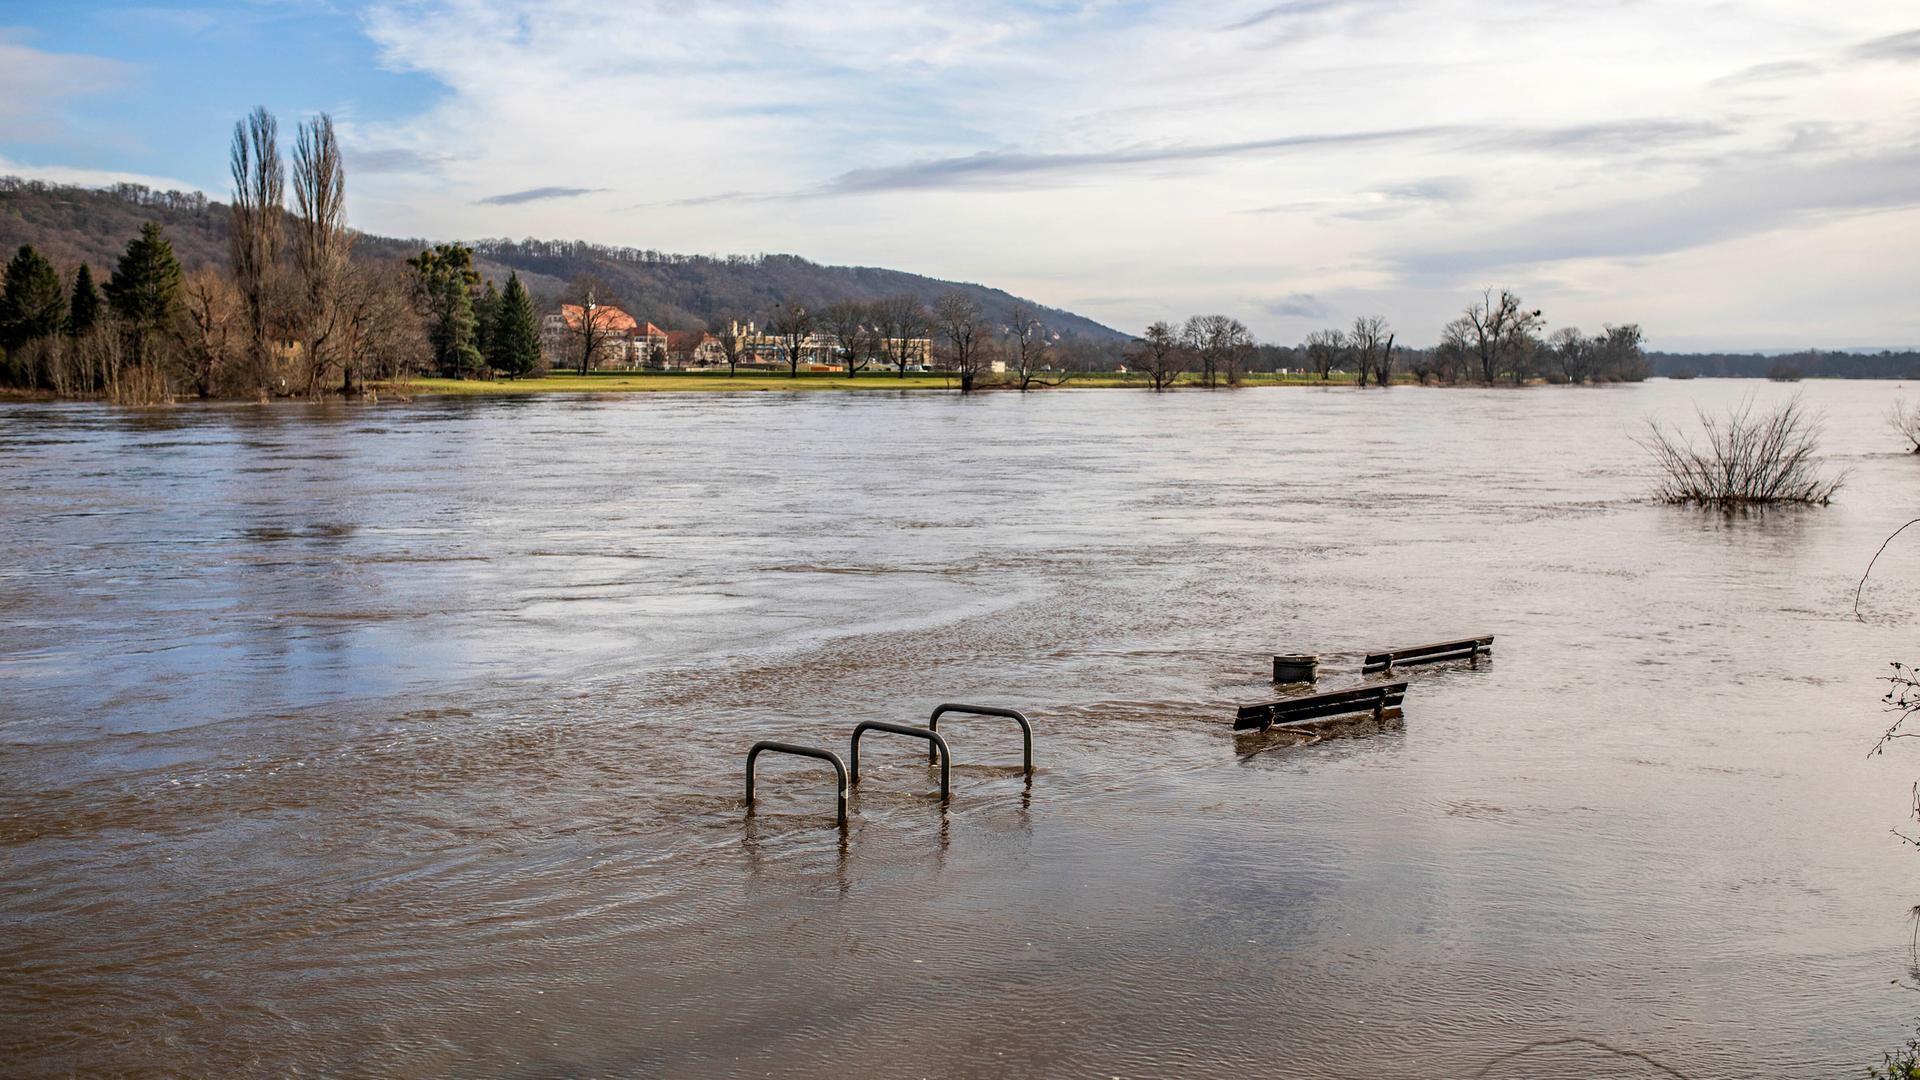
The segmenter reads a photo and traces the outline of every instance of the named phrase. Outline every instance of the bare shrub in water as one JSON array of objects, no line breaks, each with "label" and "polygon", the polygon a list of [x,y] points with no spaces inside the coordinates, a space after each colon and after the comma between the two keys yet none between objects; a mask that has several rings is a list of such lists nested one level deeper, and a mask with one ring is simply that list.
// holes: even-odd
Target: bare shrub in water
[{"label": "bare shrub in water", "polygon": [[1889,411],[1888,424],[1906,440],[1911,453],[1920,454],[1920,404],[1909,404],[1903,400],[1896,398]]},{"label": "bare shrub in water", "polygon": [[1640,441],[1655,457],[1664,474],[1655,494],[1665,502],[1715,507],[1726,510],[1768,504],[1827,504],[1844,482],[1844,476],[1829,478],[1821,475],[1818,453],[1819,424],[1796,397],[1771,412],[1756,414],[1751,398],[1720,417],[1696,410],[1705,435],[1704,446],[1693,438],[1650,421],[1648,436]]},{"label": "bare shrub in water", "polygon": [[163,371],[156,365],[141,364],[123,368],[110,379],[106,387],[108,399],[119,405],[149,405],[173,402],[173,396],[170,385]]}]

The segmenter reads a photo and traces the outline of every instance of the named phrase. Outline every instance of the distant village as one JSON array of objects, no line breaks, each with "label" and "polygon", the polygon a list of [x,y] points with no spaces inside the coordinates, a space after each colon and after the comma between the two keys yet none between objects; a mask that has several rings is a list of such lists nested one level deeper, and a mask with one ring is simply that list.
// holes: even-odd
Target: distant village
[{"label": "distant village", "polygon": [[[726,350],[720,336],[708,331],[667,331],[612,304],[593,305],[592,324],[603,337],[595,347],[591,367],[598,370],[633,369],[697,372],[728,369]],[[549,367],[560,369],[578,366],[586,308],[578,304],[563,304],[542,321],[542,349]],[[744,323],[730,322],[726,333],[738,342],[739,359],[734,367],[747,371],[790,371],[786,338],[767,331],[751,321]],[[842,345],[834,336],[814,331],[801,340],[798,371],[819,373],[846,372],[848,366]],[[891,359],[872,365],[880,369],[919,372],[932,370],[933,346],[931,338],[885,339],[883,356],[904,358],[904,363]],[[995,361],[991,370],[1004,372],[1004,362]]]}]

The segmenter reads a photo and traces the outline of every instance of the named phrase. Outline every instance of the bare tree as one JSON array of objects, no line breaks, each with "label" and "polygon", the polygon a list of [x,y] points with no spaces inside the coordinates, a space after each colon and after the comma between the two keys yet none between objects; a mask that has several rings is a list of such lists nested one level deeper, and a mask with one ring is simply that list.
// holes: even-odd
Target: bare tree
[{"label": "bare tree", "polygon": [[1035,385],[1049,387],[1061,385],[1071,376],[1064,372],[1052,380],[1044,377],[1042,368],[1052,366],[1048,360],[1052,344],[1044,323],[1031,308],[1022,302],[1015,302],[1010,323],[1006,329],[1006,353],[1021,393],[1027,392]]},{"label": "bare tree", "polygon": [[[348,265],[351,236],[345,224],[344,169],[331,117],[323,113],[298,128],[293,160],[294,230],[294,260],[301,279],[301,322],[309,396],[318,392],[336,359],[340,292]],[[345,376],[342,393],[351,390],[351,376]]]},{"label": "bare tree", "polygon": [[1751,398],[1719,417],[1696,410],[1706,437],[1704,446],[1697,446],[1692,438],[1667,429],[1652,420],[1642,445],[1655,457],[1664,475],[1655,493],[1662,501],[1711,507],[1727,511],[1774,503],[1827,504],[1846,479],[1845,473],[1833,478],[1821,473],[1818,453],[1819,419],[1807,412],[1797,396],[1770,412],[1756,416]]},{"label": "bare tree", "polygon": [[1645,380],[1651,373],[1651,366],[1642,347],[1642,330],[1636,323],[1618,326],[1606,325],[1602,336],[1594,341],[1596,372],[1609,380],[1637,382]]},{"label": "bare tree", "polygon": [[1540,309],[1524,310],[1518,297],[1503,288],[1496,299],[1489,288],[1483,291],[1483,297],[1469,306],[1463,314],[1468,340],[1478,361],[1482,381],[1490,386],[1503,375],[1508,375],[1516,386],[1525,382],[1536,343],[1535,333],[1543,323]]},{"label": "bare tree", "polygon": [[1329,380],[1332,369],[1339,363],[1347,349],[1347,339],[1345,333],[1337,329],[1328,329],[1309,333],[1304,343],[1309,363],[1323,381]]},{"label": "bare tree", "polygon": [[1920,405],[1909,405],[1904,399],[1896,397],[1889,409],[1888,424],[1907,441],[1910,453],[1920,454]]},{"label": "bare tree", "polygon": [[874,317],[885,343],[884,348],[887,360],[896,366],[898,376],[904,378],[908,365],[920,357],[918,343],[928,338],[932,331],[932,317],[923,303],[913,296],[900,296],[879,301],[874,306]]},{"label": "bare tree", "polygon": [[833,341],[836,349],[843,359],[849,376],[857,377],[858,372],[866,366],[872,357],[872,342],[875,336],[871,326],[873,318],[869,305],[853,300],[841,300],[827,306],[821,313],[819,320],[821,328]]},{"label": "bare tree", "polygon": [[725,325],[715,331],[714,336],[720,346],[728,367],[729,378],[735,377],[738,362],[746,349],[746,332],[742,329],[739,319],[729,319],[725,321]]},{"label": "bare tree", "polygon": [[790,378],[797,378],[797,371],[808,339],[813,335],[816,323],[815,316],[797,303],[777,306],[768,321],[768,329],[780,342],[790,369]]},{"label": "bare tree", "polygon": [[1238,382],[1240,368],[1253,352],[1253,341],[1250,333],[1240,321],[1224,315],[1195,315],[1188,319],[1182,330],[1183,340],[1198,359],[1204,385],[1213,388],[1222,377],[1230,386]]},{"label": "bare tree", "polygon": [[246,360],[252,385],[262,396],[268,391],[272,338],[272,320],[282,226],[284,173],[278,151],[277,122],[264,107],[257,107],[247,118],[235,124],[230,151],[230,170],[234,185],[229,233],[232,269],[247,315]]},{"label": "bare tree", "polygon": [[1149,326],[1136,344],[1134,351],[1137,361],[1148,376],[1154,391],[1163,391],[1175,383],[1184,372],[1188,354],[1178,332],[1166,321],[1157,321]]},{"label": "bare tree", "polygon": [[[569,353],[576,362],[578,373],[584,376],[618,347],[620,333],[615,324],[620,321],[620,309],[605,299],[611,294],[606,285],[590,275],[581,275],[572,282],[564,299],[562,314],[565,337],[569,345]],[[568,306],[577,309],[578,314],[567,311]]]},{"label": "bare tree", "polygon": [[1211,343],[1217,354],[1217,366],[1224,374],[1226,383],[1230,386],[1239,386],[1242,370],[1253,354],[1255,347],[1254,339],[1249,329],[1238,319],[1228,318],[1218,325]]},{"label": "bare tree", "polygon": [[1448,323],[1443,329],[1441,342],[1436,351],[1437,358],[1445,361],[1449,379],[1456,383],[1464,383],[1472,379],[1477,351],[1477,331],[1472,321],[1463,316]]},{"label": "bare tree", "polygon": [[182,288],[182,318],[177,323],[177,332],[195,392],[201,398],[211,397],[217,388],[217,381],[228,368],[234,356],[236,331],[245,323],[244,303],[230,279],[210,268],[202,268],[187,275]]},{"label": "bare tree", "polygon": [[424,367],[431,359],[426,330],[418,309],[407,300],[411,274],[405,263],[351,262],[338,282],[336,301],[336,353],[341,370],[341,393],[352,394],[356,382],[378,377],[401,380]]},{"label": "bare tree", "polygon": [[1584,335],[1578,328],[1569,326],[1558,329],[1549,336],[1546,345],[1547,353],[1561,378],[1570,385],[1578,385],[1587,381],[1595,374],[1596,343]]},{"label": "bare tree", "polygon": [[1408,369],[1423,387],[1435,378],[1444,376],[1453,370],[1453,361],[1444,345],[1435,348],[1407,350],[1408,358]]},{"label": "bare tree", "polygon": [[962,394],[971,393],[987,364],[982,346],[985,330],[982,310],[978,302],[963,293],[949,292],[941,297],[934,306],[933,322],[945,343],[948,367],[959,377]]},{"label": "bare tree", "polygon": [[1363,316],[1355,318],[1349,340],[1356,356],[1359,385],[1365,387],[1370,374],[1375,374],[1380,385],[1388,386],[1391,376],[1391,351],[1393,336],[1385,318],[1381,316]]}]

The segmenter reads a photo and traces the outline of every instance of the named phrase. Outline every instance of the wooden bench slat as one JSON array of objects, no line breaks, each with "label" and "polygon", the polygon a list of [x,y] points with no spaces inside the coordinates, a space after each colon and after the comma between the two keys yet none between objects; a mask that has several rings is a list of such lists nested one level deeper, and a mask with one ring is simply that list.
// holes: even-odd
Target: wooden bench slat
[{"label": "wooden bench slat", "polygon": [[1233,730],[1265,729],[1274,725],[1294,723],[1351,713],[1398,707],[1403,701],[1408,682],[1376,684],[1321,694],[1309,695],[1241,707],[1237,712]]},{"label": "wooden bench slat", "polygon": [[1493,634],[1442,642],[1384,650],[1368,653],[1363,660],[1363,671],[1405,663],[1427,663],[1472,656],[1482,653],[1491,654],[1494,640]]}]

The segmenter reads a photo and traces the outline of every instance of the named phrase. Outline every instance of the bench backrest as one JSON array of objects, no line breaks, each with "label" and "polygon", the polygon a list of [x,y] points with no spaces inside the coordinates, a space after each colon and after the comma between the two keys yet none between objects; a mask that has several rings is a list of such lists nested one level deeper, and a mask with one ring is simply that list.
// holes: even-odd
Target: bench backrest
[{"label": "bench backrest", "polygon": [[1295,697],[1239,708],[1233,730],[1265,729],[1276,724],[1293,723],[1350,713],[1398,707],[1402,702],[1409,683],[1402,682],[1369,685],[1327,693]]},{"label": "bench backrest", "polygon": [[1406,662],[1434,662],[1491,652],[1494,638],[1491,634],[1443,642],[1397,648],[1368,653],[1363,660],[1363,673]]}]

